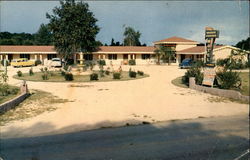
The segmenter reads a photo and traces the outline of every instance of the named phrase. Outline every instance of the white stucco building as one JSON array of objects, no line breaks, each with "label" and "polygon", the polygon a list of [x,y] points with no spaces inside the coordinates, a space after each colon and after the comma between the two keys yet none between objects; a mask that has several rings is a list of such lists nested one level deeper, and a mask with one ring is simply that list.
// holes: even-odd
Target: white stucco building
[{"label": "white stucco building", "polygon": [[[190,58],[194,60],[204,60],[206,53],[205,46],[199,46],[198,42],[179,37],[171,37],[166,39],[165,39],[154,42],[154,46],[101,46],[97,51],[90,54],[76,53],[76,59],[83,59],[91,61],[96,61],[100,59],[105,60],[107,64],[113,63],[111,64],[118,65],[127,64],[130,59],[134,59],[137,65],[150,64],[155,64],[157,60],[154,50],[160,45],[171,47],[175,50],[175,58],[172,64],[178,65],[182,60],[186,58]],[[7,59],[10,61],[13,59],[23,58],[27,58],[33,60],[40,59],[45,65],[50,59],[61,56],[55,51],[54,46],[13,46],[11,45],[7,46],[2,45],[0,48],[0,60]],[[230,46],[224,45],[214,47],[214,59],[226,58],[230,55],[232,50],[238,50],[240,49]],[[247,61],[247,56],[243,59]],[[249,55],[249,51],[245,53]]]}]

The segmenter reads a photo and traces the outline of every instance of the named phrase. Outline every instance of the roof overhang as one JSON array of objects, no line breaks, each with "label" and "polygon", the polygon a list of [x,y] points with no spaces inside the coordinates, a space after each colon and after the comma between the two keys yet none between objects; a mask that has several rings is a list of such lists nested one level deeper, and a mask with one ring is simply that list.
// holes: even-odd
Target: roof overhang
[{"label": "roof overhang", "polygon": [[176,44],[189,45],[196,45],[200,43],[196,42],[154,42],[155,45],[160,44]]},{"label": "roof overhang", "polygon": [[93,54],[154,54],[154,52],[93,52]]},{"label": "roof overhang", "polygon": [[44,51],[38,52],[1,52],[0,50],[0,54],[57,54],[57,52],[42,52]]}]

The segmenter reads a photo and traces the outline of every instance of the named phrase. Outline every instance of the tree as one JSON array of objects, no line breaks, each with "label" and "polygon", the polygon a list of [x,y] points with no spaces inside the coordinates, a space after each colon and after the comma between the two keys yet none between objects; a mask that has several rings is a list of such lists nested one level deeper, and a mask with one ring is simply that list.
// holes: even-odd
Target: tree
[{"label": "tree", "polygon": [[160,63],[161,53],[159,49],[157,47],[154,51],[155,54],[157,58],[157,63],[159,66]]},{"label": "tree", "polygon": [[96,24],[97,20],[89,9],[88,4],[81,1],[76,3],[75,0],[67,0],[65,1],[60,1],[60,7],[55,7],[53,10],[53,15],[46,14],[46,16],[50,21],[48,25],[50,30],[52,33],[55,48],[60,55],[61,53],[66,60],[71,57],[77,52],[90,53],[96,50],[100,43],[95,40],[96,36],[100,29]]},{"label": "tree", "polygon": [[139,39],[141,35],[142,34],[138,31],[136,31],[131,27],[126,27],[123,36],[124,34],[124,46],[141,46],[141,44],[139,40]]},{"label": "tree", "polygon": [[115,43],[113,38],[112,38],[110,46],[115,46]]},{"label": "tree", "polygon": [[52,45],[52,35],[48,27],[48,25],[42,24],[41,24],[39,29],[35,35],[35,43],[38,45]]},{"label": "tree", "polygon": [[170,65],[171,61],[175,56],[175,52],[173,48],[172,47],[164,46],[159,46],[159,57],[162,57],[160,58],[166,61],[167,61],[168,65]]},{"label": "tree", "polygon": [[241,49],[250,51],[250,37],[249,37],[245,40],[243,40],[239,42],[235,45],[236,47]]}]

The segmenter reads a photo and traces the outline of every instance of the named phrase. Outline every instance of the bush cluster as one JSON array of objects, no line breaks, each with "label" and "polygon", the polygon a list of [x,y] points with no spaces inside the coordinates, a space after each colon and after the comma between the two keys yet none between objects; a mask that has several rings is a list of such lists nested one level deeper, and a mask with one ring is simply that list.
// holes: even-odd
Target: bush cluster
[{"label": "bush cluster", "polygon": [[23,75],[21,71],[17,71],[17,75],[18,77],[22,77]]},{"label": "bush cluster", "polygon": [[138,74],[136,72],[131,70],[131,69],[130,67],[129,73],[129,77],[132,78],[136,78],[136,74]]},{"label": "bush cluster", "polygon": [[65,80],[68,81],[73,81],[74,80],[73,75],[72,73],[68,72],[66,72],[64,76]]},{"label": "bush cluster", "polygon": [[143,76],[144,74],[144,72],[142,71],[137,71],[137,73],[138,75]]},{"label": "bush cluster", "polygon": [[216,73],[216,78],[218,82],[219,87],[223,89],[240,88],[241,84],[241,79],[238,72],[234,72],[230,70],[231,71],[220,72]]},{"label": "bush cluster", "polygon": [[129,61],[129,65],[136,65],[136,61],[134,59],[130,59]]},{"label": "bush cluster", "polygon": [[99,71],[100,77],[104,77],[104,72],[106,72],[102,69],[100,70]]},{"label": "bush cluster", "polygon": [[97,73],[94,73],[90,74],[90,79],[91,81],[96,80],[98,80],[98,74]]},{"label": "bush cluster", "polygon": [[48,73],[46,72],[45,71],[42,75],[42,79],[44,80],[48,80]]},{"label": "bush cluster", "polygon": [[196,84],[201,85],[203,80],[203,73],[202,73],[200,68],[196,67],[190,67],[192,68],[188,69],[184,76],[182,78],[182,83],[187,84],[185,85],[189,85],[189,78],[191,77],[195,77]]},{"label": "bush cluster", "polygon": [[201,60],[196,60],[198,61],[194,61],[192,64],[193,68],[194,67],[200,68],[205,67],[205,63]]},{"label": "bush cluster", "polygon": [[30,76],[33,76],[34,75],[33,68],[30,68],[29,73]]},{"label": "bush cluster", "polygon": [[102,66],[106,65],[106,61],[104,60],[98,60],[98,64]]},{"label": "bush cluster", "polygon": [[38,60],[35,61],[35,66],[42,64],[42,61],[38,59]]},{"label": "bush cluster", "polygon": [[105,74],[108,75],[110,74],[110,71],[109,70],[105,70]]},{"label": "bush cluster", "polygon": [[16,95],[18,93],[19,89],[15,87],[11,87],[7,84],[5,84],[1,83],[0,86],[0,95],[3,96],[7,96],[11,94]]},{"label": "bush cluster", "polygon": [[121,73],[119,72],[114,72],[113,75],[113,79],[121,79]]},{"label": "bush cluster", "polygon": [[224,58],[226,59],[219,59],[216,61],[216,65],[222,67],[226,68],[225,69],[225,71],[229,69],[230,70],[236,69],[234,70],[240,69],[244,69],[249,67],[249,63],[250,63],[248,59],[248,61],[244,63],[241,59],[237,60],[232,59],[228,58]]}]

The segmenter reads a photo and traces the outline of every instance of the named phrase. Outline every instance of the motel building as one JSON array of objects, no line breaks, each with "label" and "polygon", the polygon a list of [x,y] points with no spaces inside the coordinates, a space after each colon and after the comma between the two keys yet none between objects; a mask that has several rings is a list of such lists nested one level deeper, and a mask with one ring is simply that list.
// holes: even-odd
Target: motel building
[{"label": "motel building", "polygon": [[[123,65],[128,64],[129,59],[134,59],[137,65],[156,64],[157,58],[155,55],[154,50],[161,45],[171,47],[175,52],[175,58],[173,59],[171,64],[176,65],[180,64],[185,58],[190,58],[194,60],[204,60],[206,51],[205,50],[205,46],[199,46],[198,42],[179,37],[172,37],[154,42],[153,41],[154,46],[100,46],[99,49],[91,54],[76,53],[75,57],[78,61],[82,59],[86,61],[90,61],[105,60],[106,64]],[[32,60],[41,60],[44,65],[48,65],[51,61],[49,61],[53,58],[60,57],[60,55],[55,51],[54,46],[26,46],[0,45],[0,60],[6,59],[10,61],[14,59],[25,58]],[[222,45],[218,46],[215,46],[213,51],[215,60],[218,59],[222,59],[226,58],[230,55],[232,50],[239,50],[238,48],[226,45]],[[247,55],[245,59],[247,61]]]}]

